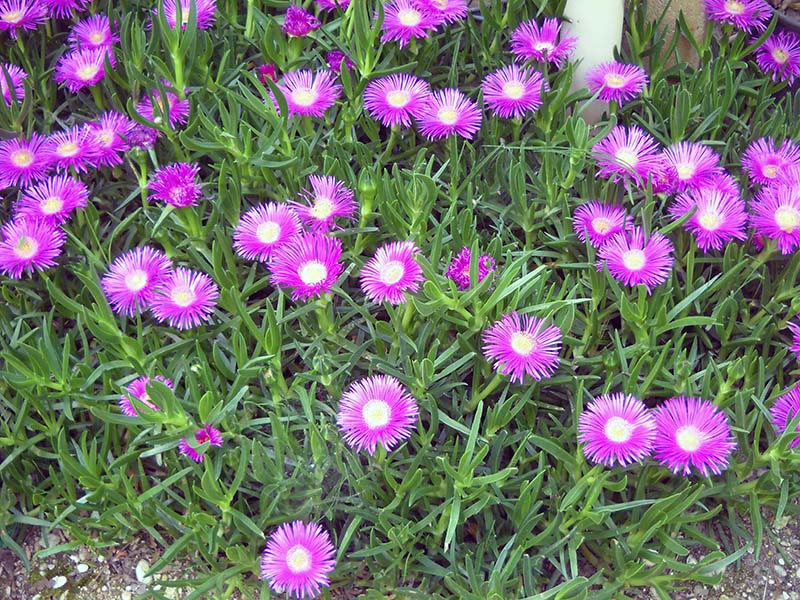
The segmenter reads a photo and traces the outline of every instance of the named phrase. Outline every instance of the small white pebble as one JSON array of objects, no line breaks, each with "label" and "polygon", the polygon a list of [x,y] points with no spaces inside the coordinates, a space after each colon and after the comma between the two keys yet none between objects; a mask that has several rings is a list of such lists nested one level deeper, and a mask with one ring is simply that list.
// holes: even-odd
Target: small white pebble
[{"label": "small white pebble", "polygon": [[135,570],[136,578],[140,583],[149,584],[152,580],[152,576],[144,576],[150,567],[149,563],[146,560],[142,559],[137,563]]},{"label": "small white pebble", "polygon": [[122,592],[121,596],[121,600],[132,600],[133,596],[131,592],[126,590]]},{"label": "small white pebble", "polygon": [[67,582],[67,578],[64,576],[60,575],[55,577],[51,580],[53,585],[53,588],[56,589],[63,587]]},{"label": "small white pebble", "polygon": [[780,564],[782,566],[786,565],[785,564],[785,562],[783,558],[779,558],[778,560],[778,564]]},{"label": "small white pebble", "polygon": [[89,568],[87,564],[81,563],[76,566],[76,571],[77,569],[78,573],[83,573],[87,572]]},{"label": "small white pebble", "polygon": [[79,562],[80,559],[78,555],[70,555],[69,558],[71,561],[76,563]]},{"label": "small white pebble", "polygon": [[100,564],[101,563],[105,562],[106,559],[105,558],[103,555],[99,555],[97,556],[97,560]]}]

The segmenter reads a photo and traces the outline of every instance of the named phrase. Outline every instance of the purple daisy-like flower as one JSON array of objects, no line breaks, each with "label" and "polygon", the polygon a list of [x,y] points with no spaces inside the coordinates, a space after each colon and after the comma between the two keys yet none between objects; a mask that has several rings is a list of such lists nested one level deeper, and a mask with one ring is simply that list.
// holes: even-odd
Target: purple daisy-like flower
[{"label": "purple daisy-like flower", "polygon": [[[196,28],[201,30],[210,28],[215,22],[216,0],[180,0],[179,4],[174,0],[163,0],[163,12],[169,27],[174,29],[180,18],[181,29],[185,30],[188,24],[190,16],[191,4],[195,3],[196,21]],[[158,15],[158,9],[154,8],[153,13]],[[181,15],[178,17],[178,8],[180,8]]]},{"label": "purple daisy-like flower", "polygon": [[97,166],[111,166],[123,164],[122,154],[130,148],[127,139],[134,126],[134,122],[124,114],[112,110],[102,114],[99,120],[95,122],[91,122],[86,125],[90,142],[94,150],[93,163]]},{"label": "purple daisy-like flower", "polygon": [[329,575],[335,568],[335,549],[327,532],[318,524],[296,521],[282,524],[269,538],[261,559],[261,578],[269,581],[270,588],[278,594],[286,593],[296,598],[313,598],[320,594],[321,588],[329,585]]},{"label": "purple daisy-like flower", "polygon": [[148,187],[152,192],[149,196],[150,200],[160,200],[177,208],[183,208],[196,205],[202,194],[202,189],[197,180],[200,167],[198,163],[187,163],[179,162],[162,167],[156,170]]},{"label": "purple daisy-like flower", "polygon": [[406,46],[412,38],[428,38],[430,31],[434,30],[443,23],[443,18],[422,8],[413,0],[391,0],[384,5],[384,19],[382,25],[382,31],[381,42],[397,41],[400,48]]},{"label": "purple daisy-like flower", "polygon": [[156,290],[164,283],[172,271],[172,263],[164,253],[147,246],[132,249],[119,256],[110,264],[109,271],[101,280],[101,287],[113,311],[131,317],[149,308],[156,294]]},{"label": "purple daisy-like flower", "polygon": [[179,267],[167,275],[156,291],[150,303],[150,309],[156,319],[160,322],[168,321],[169,325],[181,330],[198,326],[209,321],[216,305],[216,301],[219,295],[219,288],[207,274]]},{"label": "purple daisy-like flower", "polygon": [[421,268],[414,257],[420,250],[413,241],[399,241],[386,244],[377,249],[373,257],[365,264],[360,273],[360,287],[370,301],[379,304],[385,301],[395,306],[406,302],[405,292],[415,293],[419,290],[420,284],[425,278]]},{"label": "purple daisy-like flower", "polygon": [[651,454],[656,433],[654,417],[643,402],[631,395],[619,394],[603,395],[593,399],[579,417],[578,430],[578,442],[585,444],[584,453],[591,462],[612,467],[617,463],[622,466],[639,461]]},{"label": "purple daisy-like flower", "polygon": [[285,204],[268,203],[257,206],[247,211],[241,218],[233,234],[233,247],[237,254],[247,259],[267,262],[276,249],[291,241],[300,231],[300,221],[295,211]]},{"label": "purple daisy-like flower", "polygon": [[576,208],[573,215],[573,228],[579,240],[583,243],[588,239],[594,248],[599,248],[609,239],[618,233],[626,231],[632,227],[632,220],[621,206],[610,205],[595,201],[591,201]]},{"label": "purple daisy-like flower", "polygon": [[158,124],[162,123],[164,115],[173,129],[187,122],[190,111],[190,104],[188,99],[180,100],[177,95],[165,90],[164,95],[166,99],[166,109],[160,91],[156,89],[151,91],[149,96],[144,96],[136,106],[136,110],[143,118]]},{"label": "purple daisy-like flower", "polygon": [[0,241],[0,272],[13,279],[20,279],[24,273],[32,274],[34,270],[42,271],[56,265],[55,259],[61,254],[66,237],[61,229],[43,221],[24,219],[15,219],[2,226],[2,241]]},{"label": "purple daisy-like flower", "polygon": [[76,12],[83,10],[91,3],[91,0],[43,0],[49,11],[50,16],[53,17],[64,19],[72,18]]},{"label": "purple daisy-like flower", "polygon": [[656,435],[654,442],[654,458],[675,474],[690,475],[693,467],[705,476],[710,472],[719,475],[728,465],[729,456],[735,445],[726,415],[711,402],[703,399],[690,397],[678,397],[669,399],[655,409]]},{"label": "purple daisy-like flower", "polygon": [[503,118],[521,118],[527,113],[536,111],[542,104],[542,92],[548,90],[548,85],[540,72],[512,64],[486,76],[481,85],[484,102],[489,109],[497,116]]},{"label": "purple daisy-like flower", "polygon": [[636,226],[628,231],[617,233],[605,242],[598,250],[598,258],[601,264],[605,263],[613,277],[626,285],[633,287],[640,284],[644,284],[649,295],[652,289],[666,281],[671,272],[673,263],[672,253],[674,249],[669,239],[657,232],[651,233],[650,238],[645,240],[643,231]]},{"label": "purple daisy-like flower", "polygon": [[52,164],[59,170],[73,169],[79,173],[86,173],[94,161],[96,152],[89,130],[83,127],[76,126],[67,130],[51,134],[47,139],[50,150]]},{"label": "purple daisy-like flower", "polygon": [[750,220],[752,226],[758,234],[770,239],[776,240],[778,249],[784,254],[791,254],[800,244],[800,196],[796,187],[786,185],[770,186],[763,189],[750,204],[751,213]]},{"label": "purple daisy-like flower", "polygon": [[630,101],[639,95],[649,80],[645,70],[637,65],[620,63],[615,61],[610,61],[594,66],[586,75],[586,81],[592,94],[598,94],[598,99],[609,102],[613,101],[620,105]]},{"label": "purple daisy-like flower", "polygon": [[673,220],[679,220],[696,206],[696,211],[683,225],[684,229],[693,234],[698,247],[706,253],[709,249],[720,250],[732,239],[743,240],[747,238],[746,229],[748,218],[744,202],[738,196],[723,192],[714,188],[702,187],[679,195],[669,210]]},{"label": "purple daisy-like flower", "polygon": [[342,10],[346,10],[350,3],[350,0],[315,0],[315,3],[320,9],[329,11],[334,10],[338,8]]},{"label": "purple daisy-like flower", "polygon": [[345,186],[343,182],[334,177],[310,175],[309,180],[312,190],[303,189],[300,195],[307,200],[307,204],[292,201],[292,205],[300,219],[314,231],[326,232],[332,229],[336,218],[345,218],[352,219],[358,208],[358,204],[355,202],[353,191]]},{"label": "purple daisy-like flower", "polygon": [[784,30],[772,34],[756,51],[756,62],[765,74],[769,75],[773,81],[786,81],[790,86],[800,73],[800,38],[793,32]]},{"label": "purple daisy-like flower", "polygon": [[710,20],[732,25],[736,28],[748,32],[760,32],[764,30],[772,15],[773,10],[765,0],[705,0],[706,14]]},{"label": "purple daisy-like flower", "polygon": [[494,361],[494,369],[503,374],[509,375],[512,382],[522,382],[526,374],[538,380],[551,377],[558,367],[562,336],[561,332],[557,326],[545,326],[544,321],[529,315],[520,315],[515,311],[504,315],[483,332],[483,352],[487,359]]},{"label": "purple daisy-like flower", "polygon": [[344,61],[344,65],[347,70],[350,71],[354,68],[354,64],[348,56],[339,50],[332,50],[326,54],[326,61],[331,71],[337,73],[341,73],[342,61]]},{"label": "purple daisy-like flower", "polygon": [[577,43],[577,37],[566,37],[558,41],[561,26],[556,18],[546,18],[541,26],[534,20],[524,21],[512,32],[511,41],[511,51],[519,59],[523,61],[532,60],[539,62],[550,62],[560,69],[575,47]]},{"label": "purple daisy-like flower", "polygon": [[412,117],[417,118],[423,114],[431,92],[427,82],[413,75],[405,74],[392,74],[369,82],[364,90],[363,99],[364,106],[371,117],[388,127],[399,125],[410,126]]},{"label": "purple daisy-like flower", "polygon": [[312,14],[301,7],[295,5],[291,5],[287,8],[281,30],[289,36],[299,37],[303,37],[307,35],[312,31],[317,29],[321,26],[321,22]]},{"label": "purple daisy-like flower", "polygon": [[89,193],[87,186],[81,181],[66,175],[56,175],[24,189],[20,200],[15,206],[16,216],[27,219],[44,221],[52,226],[57,226],[70,219],[72,211],[79,208],[84,208],[87,204]]},{"label": "purple daisy-like flower", "polygon": [[5,0],[0,2],[0,31],[8,31],[11,38],[16,40],[20,29],[34,30],[47,19],[47,10],[44,4],[37,0]]},{"label": "purple daisy-like flower", "polygon": [[92,87],[104,78],[105,72],[105,58],[107,54],[106,49],[82,49],[72,51],[60,57],[55,67],[54,80],[65,85],[69,91],[74,93],[86,87]]},{"label": "purple daisy-like flower", "polygon": [[763,185],[772,183],[791,166],[800,166],[800,149],[793,141],[786,139],[778,149],[772,138],[759,138],[751,143],[745,151],[741,163],[751,180]]},{"label": "purple daisy-like flower", "polygon": [[[770,410],[771,421],[777,435],[779,436],[785,433],[788,426],[800,411],[800,388],[796,388],[785,394],[780,396]],[[800,435],[795,435],[789,446],[790,448],[794,448],[800,445]],[[800,423],[794,431],[800,433]]]},{"label": "purple daisy-like flower", "polygon": [[[472,253],[470,247],[463,247],[450,263],[445,275],[450,279],[455,282],[459,290],[465,290],[471,286],[470,271],[470,266],[472,257]],[[485,279],[495,268],[495,262],[493,258],[487,255],[480,255],[477,260],[477,282],[479,283]]]},{"label": "purple daisy-like flower", "polygon": [[344,268],[341,262],[342,245],[340,240],[317,232],[302,232],[273,252],[270,265],[273,285],[292,288],[291,296],[294,301],[309,299],[330,292]]},{"label": "purple daisy-like flower", "polygon": [[25,91],[23,82],[28,76],[21,67],[8,63],[0,63],[0,94],[6,106],[10,106],[14,101],[21,103],[24,99],[25,95]]},{"label": "purple daisy-like flower", "polygon": [[68,41],[74,46],[81,49],[107,49],[120,40],[118,36],[112,32],[110,22],[107,16],[103,15],[93,15],[76,23],[73,27],[68,37]]},{"label": "purple daisy-like flower", "polygon": [[452,23],[464,19],[468,15],[469,9],[467,0],[417,0],[416,5],[429,13],[434,15],[444,23]]},{"label": "purple daisy-like flower", "polygon": [[646,185],[649,178],[657,173],[662,166],[659,145],[653,137],[636,125],[628,127],[615,126],[608,135],[594,145],[593,150],[593,155],[600,169],[598,177],[611,178],[616,182],[632,177],[639,185]]},{"label": "purple daisy-like flower", "polygon": [[683,141],[673,145],[665,149],[663,153],[669,175],[675,180],[675,186],[678,191],[699,187],[707,183],[710,178],[723,172],[719,164],[720,158],[713,150],[702,144]]},{"label": "purple daisy-like flower", "polygon": [[52,156],[49,145],[44,137],[34,132],[29,139],[19,138],[6,140],[0,143],[0,182],[5,181],[6,186],[27,185],[46,176],[52,166]]},{"label": "purple daisy-like flower", "polygon": [[[123,394],[119,399],[118,404],[122,412],[127,416],[135,417],[139,416],[130,398],[133,397],[153,411],[159,411],[162,409],[152,401],[146,389],[151,380],[149,376],[143,376],[136,379],[129,384],[127,388],[127,395]],[[159,381],[171,389],[173,389],[173,385],[170,379],[165,378],[161,376],[155,376],[152,381]]]},{"label": "purple daisy-like flower", "polygon": [[387,452],[391,451],[396,445],[409,437],[414,429],[419,410],[416,401],[396,378],[384,375],[376,375],[356,382],[343,394],[337,416],[337,422],[347,445],[359,451],[365,450],[372,456],[378,445],[382,446]]},{"label": "purple daisy-like flower", "polygon": [[800,359],[800,324],[790,323],[786,323],[793,337],[792,344],[789,349],[795,354],[798,359]]},{"label": "purple daisy-like flower", "polygon": [[481,120],[481,112],[476,103],[471,100],[460,90],[452,88],[446,88],[432,93],[427,103],[418,118],[420,133],[430,140],[442,139],[454,134],[459,135],[470,140],[480,128]]},{"label": "purple daisy-like flower", "polygon": [[303,116],[311,116],[322,117],[328,109],[332,107],[341,94],[342,88],[336,81],[335,76],[331,71],[325,70],[314,72],[310,70],[300,70],[286,73],[277,86],[286,98],[289,112],[289,116],[296,114]]},{"label": "purple daisy-like flower", "polygon": [[221,447],[223,443],[222,433],[210,424],[207,424],[195,431],[194,438],[194,443],[190,443],[188,439],[184,437],[179,441],[178,448],[179,453],[188,457],[195,462],[203,462],[207,450],[201,451],[200,449],[205,443],[210,446]]}]

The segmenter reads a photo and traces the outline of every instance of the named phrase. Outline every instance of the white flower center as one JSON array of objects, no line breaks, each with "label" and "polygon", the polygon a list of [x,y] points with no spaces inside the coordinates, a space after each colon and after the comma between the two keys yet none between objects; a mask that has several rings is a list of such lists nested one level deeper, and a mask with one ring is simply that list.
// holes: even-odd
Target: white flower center
[{"label": "white flower center", "polygon": [[740,15],[744,13],[745,9],[745,5],[737,0],[726,0],[724,7],[727,12],[732,15]]},{"label": "white flower center", "polygon": [[623,418],[618,416],[614,416],[607,421],[604,428],[604,433],[607,439],[616,443],[622,443],[628,441],[632,436],[633,427],[632,424]]},{"label": "white flower center", "polygon": [[178,306],[184,308],[189,306],[196,301],[196,296],[194,291],[187,287],[181,287],[171,291],[171,300]]},{"label": "white flower center", "polygon": [[519,81],[513,80],[507,82],[503,84],[502,89],[503,93],[507,98],[515,100],[522,98],[525,92],[525,86]]},{"label": "white flower center", "polygon": [[268,244],[274,243],[279,237],[281,229],[278,223],[272,221],[268,221],[259,224],[256,230],[256,236],[261,243]]},{"label": "white flower center", "polygon": [[311,216],[317,219],[322,220],[327,219],[333,211],[333,204],[330,199],[322,197],[324,198],[317,198],[310,211]]},{"label": "white flower center", "polygon": [[437,112],[437,117],[440,122],[446,125],[453,125],[457,123],[459,115],[455,108],[451,107],[443,107]]},{"label": "white flower center", "polygon": [[299,88],[291,92],[292,99],[296,104],[305,107],[311,106],[318,100],[318,93],[314,90],[310,88]]},{"label": "white flower center", "polygon": [[79,146],[75,143],[71,141],[68,141],[61,144],[57,147],[56,151],[59,156],[66,157],[71,157],[76,155],[79,150]]},{"label": "white flower center", "polygon": [[11,10],[13,11],[8,11],[0,15],[0,19],[8,23],[15,24],[19,23],[22,19],[24,15],[23,11],[19,10]]},{"label": "white flower center", "polygon": [[402,262],[394,260],[396,261],[391,261],[382,267],[379,276],[382,283],[389,285],[395,284],[401,280],[405,273],[405,269]]},{"label": "white flower center", "polygon": [[34,154],[26,149],[19,149],[10,153],[9,158],[11,162],[15,167],[24,168],[30,166],[34,160]]},{"label": "white flower center", "polygon": [[62,210],[64,203],[61,197],[57,196],[51,196],[42,202],[40,206],[42,213],[49,215],[55,214]]},{"label": "white flower center", "polygon": [[791,234],[800,226],[800,213],[798,210],[791,207],[781,206],[775,211],[775,221],[779,228],[786,233]]},{"label": "white flower center", "polygon": [[541,52],[543,51],[549,53],[553,51],[555,47],[552,43],[544,41],[540,41],[533,45],[534,50]]},{"label": "white flower center", "polygon": [[644,252],[638,249],[632,249],[624,252],[622,255],[622,260],[625,267],[631,271],[639,271],[646,265],[646,258]]},{"label": "white flower center", "polygon": [[29,259],[36,255],[39,248],[39,244],[34,238],[23,235],[19,238],[14,246],[14,254],[21,259]]},{"label": "white flower center", "polygon": [[536,341],[532,335],[525,331],[517,331],[512,334],[510,341],[511,349],[517,354],[524,357],[529,356],[537,347]]},{"label": "white flower center", "polygon": [[615,157],[617,161],[625,166],[633,168],[637,165],[638,161],[638,156],[635,152],[628,148],[622,148],[616,152]]},{"label": "white flower center", "polygon": [[772,50],[771,54],[776,63],[782,65],[787,62],[789,57],[789,53],[785,50],[781,48],[776,48]]},{"label": "white flower center", "polygon": [[76,74],[78,78],[84,81],[88,81],[95,77],[99,71],[100,67],[96,65],[92,64],[88,64],[83,66],[76,71]]},{"label": "white flower center", "polygon": [[679,179],[684,180],[690,179],[694,175],[695,171],[695,166],[690,163],[684,163],[676,166],[676,169]]},{"label": "white flower center", "polygon": [[594,231],[600,234],[606,234],[611,228],[611,222],[608,218],[604,217],[597,217],[592,220],[591,224]]},{"label": "white flower center", "polygon": [[615,73],[607,73],[604,78],[604,82],[607,87],[615,89],[619,89],[625,86],[626,80],[622,75]]},{"label": "white flower center", "polygon": [[778,172],[778,166],[770,164],[771,165],[765,165],[762,169],[762,176],[769,179],[772,179],[776,177]]},{"label": "white flower center", "polygon": [[392,90],[386,94],[386,101],[391,107],[398,108],[403,108],[411,101],[411,94],[406,90]]},{"label": "white flower center", "polygon": [[705,229],[711,231],[718,229],[722,222],[721,216],[718,212],[711,210],[704,212],[698,217],[698,223]]},{"label": "white flower center", "polygon": [[692,425],[687,425],[678,429],[675,435],[675,441],[680,448],[686,452],[695,452],[702,445],[703,437],[698,428]]},{"label": "white flower center", "polygon": [[143,270],[137,269],[126,275],[125,280],[125,284],[128,290],[135,292],[142,290],[148,284],[148,274]]},{"label": "white flower center", "polygon": [[298,544],[289,549],[286,555],[286,564],[289,570],[293,573],[304,573],[310,570],[312,566],[312,556],[309,550],[303,546]]},{"label": "white flower center", "polygon": [[311,260],[302,265],[299,271],[300,278],[305,285],[316,285],[324,281],[327,276],[327,270],[324,264],[317,260]]},{"label": "white flower center", "polygon": [[397,15],[398,20],[403,27],[415,27],[422,21],[422,14],[417,10],[409,8],[406,8],[399,11]]},{"label": "white flower center", "polygon": [[389,423],[391,416],[391,409],[386,401],[378,399],[371,399],[362,407],[362,416],[367,427],[371,430],[373,430],[385,427]]},{"label": "white flower center", "polygon": [[100,31],[96,31],[89,34],[88,38],[90,42],[96,45],[99,45],[105,42],[106,37],[104,33]]}]

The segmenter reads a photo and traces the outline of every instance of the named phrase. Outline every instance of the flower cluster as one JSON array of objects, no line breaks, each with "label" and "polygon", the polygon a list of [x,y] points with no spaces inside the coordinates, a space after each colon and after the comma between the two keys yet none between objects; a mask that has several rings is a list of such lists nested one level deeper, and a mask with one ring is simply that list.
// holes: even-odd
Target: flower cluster
[{"label": "flower cluster", "polygon": [[86,87],[92,87],[104,78],[106,61],[113,69],[115,63],[113,44],[120,40],[112,31],[107,16],[93,16],[75,24],[69,35],[68,40],[71,46],[70,51],[59,58],[55,69],[54,80],[63,83],[68,90],[74,93]]}]

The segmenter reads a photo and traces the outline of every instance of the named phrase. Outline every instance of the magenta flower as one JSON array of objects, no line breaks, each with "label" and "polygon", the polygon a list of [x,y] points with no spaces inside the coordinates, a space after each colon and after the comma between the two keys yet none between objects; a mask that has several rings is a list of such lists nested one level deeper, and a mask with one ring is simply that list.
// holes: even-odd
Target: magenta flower
[{"label": "magenta flower", "polygon": [[311,116],[322,117],[328,109],[332,107],[341,94],[342,88],[335,80],[335,75],[330,71],[326,70],[314,72],[308,69],[286,73],[277,86],[286,98],[289,112],[289,116],[296,114],[303,116]]},{"label": "magenta flower", "polygon": [[760,138],[752,142],[747,148],[741,162],[743,167],[752,181],[762,185],[772,183],[791,166],[800,166],[800,148],[790,139],[785,139],[780,148],[776,148],[775,141],[771,138]]},{"label": "magenta flower", "polygon": [[650,455],[656,433],[654,418],[643,402],[631,395],[619,393],[594,398],[579,417],[578,432],[578,442],[585,444],[584,453],[591,462],[612,467],[617,463],[622,466],[639,461]]},{"label": "magenta flower", "polygon": [[535,20],[524,21],[512,32],[511,43],[511,51],[520,61],[534,60],[538,62],[550,62],[560,69],[564,62],[574,49],[577,43],[577,38],[573,37],[562,38],[559,42],[560,24],[556,18],[546,18],[540,28]]},{"label": "magenta flower", "polygon": [[349,5],[351,0],[315,0],[316,5],[323,10],[335,10],[337,7],[344,11]]},{"label": "magenta flower", "polygon": [[481,84],[484,102],[489,109],[497,116],[503,118],[521,118],[527,113],[536,111],[542,104],[542,91],[547,91],[548,85],[541,73],[513,64],[487,75]]},{"label": "magenta flower", "polygon": [[180,440],[178,446],[179,453],[198,463],[203,462],[207,450],[202,450],[203,445],[208,443],[209,446],[221,447],[223,443],[222,433],[210,424],[207,424],[195,431],[194,438],[194,443],[189,442],[185,437]]},{"label": "magenta flower", "polygon": [[796,357],[800,360],[800,324],[791,323],[787,323],[789,329],[792,334],[793,338],[792,345],[790,346],[790,350],[795,353]]},{"label": "magenta flower", "polygon": [[310,175],[309,180],[312,190],[303,189],[300,195],[306,200],[307,204],[293,202],[292,205],[300,219],[313,230],[325,233],[332,229],[336,218],[345,218],[352,219],[358,208],[358,204],[355,202],[353,191],[345,186],[343,182],[333,177]]},{"label": "magenta flower", "polygon": [[738,29],[748,32],[760,32],[764,30],[772,15],[773,10],[765,0],[705,0],[706,13],[709,19],[733,26]]},{"label": "magenta flower", "polygon": [[150,309],[156,319],[160,322],[167,321],[169,325],[180,330],[192,328],[210,321],[219,293],[219,288],[208,275],[185,268],[178,267],[168,275],[157,289],[150,303]]},{"label": "magenta flower", "polygon": [[704,185],[711,178],[722,173],[722,169],[719,165],[720,157],[708,147],[702,144],[683,141],[673,145],[664,150],[663,154],[669,175],[675,180],[676,190],[682,191]]},{"label": "magenta flower", "polygon": [[201,186],[197,181],[200,166],[196,163],[185,163],[179,162],[162,167],[156,170],[151,181],[148,186],[152,192],[149,196],[150,201],[160,200],[177,208],[183,208],[196,205],[202,194]]},{"label": "magenta flower", "polygon": [[616,182],[632,177],[638,185],[645,186],[650,177],[655,175],[662,166],[659,151],[659,145],[653,137],[636,125],[628,127],[615,126],[608,135],[594,145],[593,150],[593,155],[600,169],[598,176],[606,178],[611,178]]},{"label": "magenta flower", "polygon": [[52,165],[52,155],[49,145],[43,136],[33,133],[29,139],[20,138],[6,140],[0,143],[0,182],[5,181],[5,186],[27,185],[46,176]]},{"label": "magenta flower", "polygon": [[588,239],[592,246],[598,248],[617,233],[626,231],[632,227],[632,220],[621,206],[603,204],[602,202],[591,201],[576,208],[573,217],[573,228],[579,240],[583,243]]},{"label": "magenta flower", "polygon": [[47,19],[47,11],[45,6],[42,2],[35,0],[4,0],[0,2],[0,31],[7,31],[12,39],[16,40],[19,29],[34,30]]},{"label": "magenta flower", "polygon": [[102,114],[99,121],[87,123],[88,136],[94,151],[93,161],[96,166],[112,166],[122,164],[123,160],[121,155],[130,148],[127,139],[135,123],[125,115],[111,110]]},{"label": "magenta flower", "polygon": [[558,326],[545,326],[543,321],[529,315],[520,315],[514,311],[504,315],[483,332],[483,352],[487,359],[494,361],[494,370],[510,376],[511,382],[522,382],[526,374],[538,380],[551,377],[558,367],[562,336]]},{"label": "magenta flower", "polygon": [[431,93],[430,88],[427,82],[413,75],[405,74],[392,74],[367,83],[363,96],[364,107],[372,118],[389,127],[401,124],[407,127],[411,126],[411,119],[420,117],[423,113]]},{"label": "magenta flower", "polygon": [[642,284],[647,288],[648,294],[652,293],[652,289],[666,281],[671,272],[673,263],[672,253],[674,249],[669,239],[657,232],[651,233],[650,238],[645,241],[643,231],[637,227],[632,227],[629,231],[616,233],[599,248],[597,256],[601,264],[604,262],[615,279],[631,287]]},{"label": "magenta flower", "polygon": [[329,68],[332,72],[339,73],[341,72],[342,61],[344,60],[344,65],[347,70],[350,71],[354,68],[354,64],[349,57],[339,50],[333,50],[327,53],[326,58]]},{"label": "magenta flower", "polygon": [[395,306],[406,302],[405,292],[415,293],[419,290],[420,284],[425,278],[421,268],[415,260],[415,255],[419,252],[419,248],[411,241],[400,241],[386,244],[377,249],[374,256],[365,264],[360,273],[361,289],[370,301],[379,304],[385,301]]},{"label": "magenta flower", "polygon": [[452,23],[465,18],[469,11],[467,0],[417,0],[416,5],[424,11],[433,15],[444,23]]},{"label": "magenta flower", "polygon": [[[151,380],[148,376],[143,376],[136,379],[129,384],[127,388],[127,395],[122,395],[119,400],[118,404],[122,412],[127,416],[135,417],[139,416],[130,398],[131,397],[135,398],[153,411],[159,411],[162,409],[152,401],[146,389]],[[173,384],[170,380],[161,376],[156,376],[152,379],[162,383],[173,390]]]},{"label": "magenta flower", "polygon": [[75,13],[86,8],[91,2],[91,0],[43,0],[49,11],[51,17],[66,19],[73,17]]},{"label": "magenta flower", "polygon": [[32,274],[34,270],[42,271],[56,265],[55,259],[60,255],[66,238],[64,233],[61,229],[42,221],[22,219],[16,219],[1,226],[2,239],[0,243],[0,272],[13,279],[20,279],[23,273]]},{"label": "magenta flower", "polygon": [[105,74],[104,63],[107,53],[105,49],[81,49],[72,51],[60,57],[55,67],[54,80],[58,83],[63,83],[69,91],[74,93],[86,87],[92,87],[102,80]]},{"label": "magenta flower", "polygon": [[316,232],[302,232],[287,243],[274,250],[270,266],[273,285],[292,288],[291,296],[294,301],[318,297],[325,293],[329,293],[343,271],[343,265],[340,261],[342,252],[341,240]]},{"label": "magenta flower", "polygon": [[160,91],[155,88],[136,105],[136,111],[144,118],[157,124],[161,124],[165,115],[170,125],[173,129],[186,123],[190,112],[190,104],[188,99],[180,100],[176,94],[166,91],[164,94],[167,103],[165,109],[163,100]]},{"label": "magenta flower", "polygon": [[312,31],[317,29],[321,26],[321,22],[312,14],[301,7],[294,5],[290,5],[287,9],[281,30],[289,36],[302,37],[306,36]]},{"label": "magenta flower", "polygon": [[[797,387],[789,392],[780,396],[770,410],[771,421],[777,436],[780,436],[784,434],[788,426],[800,411],[800,392]],[[790,448],[794,448],[800,445],[800,435],[795,435],[789,446]],[[800,432],[800,423],[794,431]]]},{"label": "magenta flower", "polygon": [[320,594],[321,588],[329,585],[329,575],[335,568],[335,550],[329,536],[318,524],[295,521],[283,524],[270,536],[263,554],[261,564],[261,578],[269,581],[270,588],[277,594],[287,593],[296,598],[313,598]]},{"label": "magenta flower", "polygon": [[89,193],[87,186],[82,182],[74,178],[64,175],[56,175],[24,189],[20,200],[15,206],[15,213],[17,217],[32,220],[41,220],[54,227],[60,225],[70,219],[72,211],[79,208],[84,208],[87,204]]},{"label": "magenta flower", "polygon": [[678,397],[669,399],[655,409],[656,436],[654,442],[654,458],[675,474],[690,475],[693,467],[706,477],[710,472],[719,475],[728,465],[729,456],[735,445],[726,415],[710,401],[691,397]]},{"label": "magenta flower", "polygon": [[405,47],[412,38],[427,38],[430,31],[434,30],[443,23],[443,18],[423,9],[413,0],[391,0],[384,5],[384,19],[382,25],[382,31],[381,42],[397,41],[400,48]]},{"label": "magenta flower", "polygon": [[0,63],[0,94],[6,106],[10,106],[15,101],[20,103],[24,100],[25,92],[23,81],[29,77],[19,66],[8,63]]},{"label": "magenta flower", "polygon": [[684,229],[693,234],[698,247],[706,253],[709,249],[722,250],[731,239],[747,240],[746,228],[748,220],[744,202],[736,195],[725,193],[713,188],[701,187],[678,196],[669,210],[673,220],[677,220],[696,207],[696,211],[683,225]]},{"label": "magenta flower", "polygon": [[76,126],[67,130],[51,134],[47,139],[50,150],[52,164],[59,170],[73,169],[79,173],[86,173],[94,160],[96,152],[89,130],[83,127]]},{"label": "magenta flower", "polygon": [[396,378],[383,375],[376,375],[356,382],[343,394],[337,416],[337,422],[347,445],[359,451],[365,450],[372,456],[379,444],[388,452],[398,444],[408,438],[416,427],[418,408],[416,401]]},{"label": "magenta flower", "polygon": [[428,102],[418,117],[420,133],[430,140],[445,138],[456,133],[467,139],[472,139],[475,133],[480,129],[481,119],[481,112],[476,103],[471,100],[459,90],[452,88],[446,88],[432,93]]},{"label": "magenta flower", "polygon": [[127,140],[131,148],[146,150],[154,146],[160,134],[159,130],[136,123],[134,123],[131,127],[128,133]]},{"label": "magenta flower", "polygon": [[266,80],[269,79],[273,81],[277,81],[276,67],[272,64],[263,64],[258,67],[259,80],[262,84],[266,84]]},{"label": "magenta flower", "polygon": [[[179,6],[175,0],[163,0],[163,12],[169,27],[173,29],[176,27],[179,18],[177,13],[179,7],[181,12],[180,19],[181,29],[185,30],[188,24],[189,20],[191,5],[195,3],[196,21],[196,28],[201,30],[211,28],[215,22],[216,0],[180,0]],[[158,15],[158,8],[153,8],[153,13]]]},{"label": "magenta flower", "polygon": [[[465,290],[471,286],[470,273],[470,266],[472,255],[470,247],[463,247],[450,263],[445,275],[450,279],[455,282],[459,290]],[[495,262],[493,258],[487,255],[480,255],[477,260],[477,282],[479,283],[485,279],[495,268]]]},{"label": "magenta flower", "polygon": [[756,51],[756,62],[765,74],[769,75],[773,81],[786,81],[790,86],[800,72],[800,39],[794,32],[783,30],[772,34]]},{"label": "magenta flower", "polygon": [[267,262],[276,249],[286,244],[294,238],[300,232],[300,221],[295,211],[285,204],[267,203],[258,205],[245,213],[241,218],[233,234],[233,246],[237,254],[247,259]]},{"label": "magenta flower", "polygon": [[591,94],[598,94],[598,99],[609,102],[613,101],[621,105],[637,97],[648,82],[648,77],[644,69],[637,65],[621,63],[614,61],[599,64],[587,73],[586,80]]},{"label": "magenta flower", "polygon": [[[73,27],[69,35],[68,40],[70,44],[80,49],[108,49],[115,43],[120,41],[118,37],[112,31],[108,17],[104,15],[94,15],[77,22]],[[109,61],[112,55],[110,53]]]},{"label": "magenta flower", "polygon": [[118,257],[111,263],[108,274],[101,279],[101,286],[113,311],[131,317],[149,308],[156,294],[156,290],[164,283],[173,270],[171,262],[165,253],[144,245],[128,251]]},{"label": "magenta flower", "polygon": [[751,213],[750,221],[757,234],[770,239],[776,240],[778,249],[784,254],[791,254],[800,244],[800,197],[797,193],[797,189],[792,186],[783,185],[774,187],[765,187],[750,204]]}]

